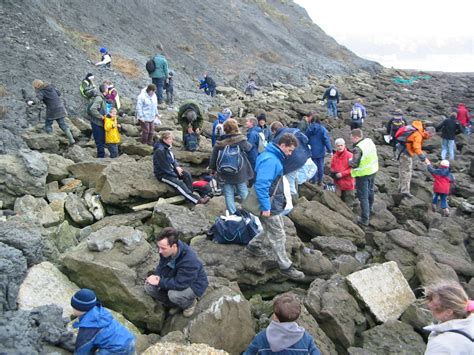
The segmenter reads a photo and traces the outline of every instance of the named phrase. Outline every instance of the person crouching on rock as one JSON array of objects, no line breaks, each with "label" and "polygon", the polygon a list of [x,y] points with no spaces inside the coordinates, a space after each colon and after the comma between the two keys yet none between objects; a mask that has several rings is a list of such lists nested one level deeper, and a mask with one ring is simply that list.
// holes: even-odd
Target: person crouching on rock
[{"label": "person crouching on rock", "polygon": [[120,137],[119,128],[120,126],[117,121],[117,111],[114,107],[110,111],[110,113],[105,116],[104,120],[105,140],[107,145],[107,147],[110,153],[110,158],[115,158],[119,156],[118,147],[118,143],[120,143]]},{"label": "person crouching on rock", "polygon": [[157,179],[171,186],[175,189],[189,201],[195,204],[205,204],[210,200],[210,196],[199,197],[192,192],[192,178],[191,174],[178,165],[178,164],[171,149],[174,138],[172,132],[168,131],[161,132],[161,138],[155,143],[153,153],[153,160],[154,174]]},{"label": "person crouching on rock", "polygon": [[157,235],[155,239],[160,255],[160,260],[153,275],[148,276],[145,283],[145,291],[165,307],[172,309],[168,312],[173,315],[182,308],[184,317],[191,317],[194,313],[197,303],[197,299],[203,295],[208,286],[208,279],[203,264],[198,258],[195,252],[190,246],[179,240],[177,230],[171,227],[166,227]]},{"label": "person crouching on rock", "polygon": [[79,328],[76,341],[74,354],[82,355],[89,354],[117,354],[130,355],[135,354],[135,337],[129,330],[113,318],[112,314],[98,302],[95,292],[89,289],[84,288],[76,292],[71,299],[71,305],[73,309],[73,314],[80,319],[72,325],[75,328]]}]

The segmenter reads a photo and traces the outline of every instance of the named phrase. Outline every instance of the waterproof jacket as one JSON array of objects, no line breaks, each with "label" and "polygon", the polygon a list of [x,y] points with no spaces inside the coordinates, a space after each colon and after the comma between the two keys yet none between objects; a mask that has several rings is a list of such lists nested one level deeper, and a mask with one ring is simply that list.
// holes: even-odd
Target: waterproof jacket
[{"label": "waterproof jacket", "polygon": [[67,113],[63,102],[61,98],[60,99],[61,93],[51,84],[47,84],[41,88],[36,91],[36,98],[35,102],[43,101],[46,107],[46,119],[57,119],[66,117]]},{"label": "waterproof jacket", "polygon": [[422,161],[426,159],[426,155],[424,153],[422,149],[423,141],[428,138],[428,133],[424,131],[423,125],[421,121],[413,121],[411,125],[417,130],[408,137],[405,145],[406,149],[403,150],[403,153],[407,154],[411,157],[416,154]]},{"label": "waterproof jacket", "polygon": [[175,290],[180,291],[184,290],[188,287],[192,289],[196,296],[201,297],[204,293],[208,286],[208,279],[203,265],[192,248],[183,242],[178,240],[178,254],[174,257],[167,257],[167,258],[160,256],[160,260],[158,265],[155,270],[155,274],[161,278],[158,287],[162,290]]},{"label": "waterproof jacket", "polygon": [[[202,129],[204,118],[203,119],[204,112],[200,105],[196,102],[192,100],[188,100],[183,102],[183,104],[179,107],[178,114],[178,122],[181,126],[183,132],[187,132],[188,127],[192,127],[194,131],[198,128]],[[192,110],[196,112],[197,117],[195,121],[189,122],[186,116],[188,110]]]},{"label": "waterproof jacket", "polygon": [[205,83],[207,84],[209,89],[213,89],[216,88],[216,83],[210,76],[206,76],[204,79]]},{"label": "waterproof jacket", "polygon": [[252,146],[244,135],[240,134],[235,134],[231,135],[224,135],[221,140],[217,141],[215,147],[214,145],[209,164],[209,168],[214,171],[217,171],[217,160],[220,151],[221,151],[228,145],[233,147],[238,145],[242,154],[243,163],[242,167],[237,174],[232,174],[218,173],[218,175],[225,183],[232,184],[238,184],[246,182],[254,178],[254,173],[253,168],[248,159],[247,154],[252,150]]},{"label": "waterproof jacket", "polygon": [[301,132],[305,133],[309,127],[309,124],[306,118],[303,117],[299,122],[298,121],[297,127]]},{"label": "waterproof jacket", "polygon": [[120,135],[118,127],[117,120],[113,118],[109,118],[105,116],[104,119],[105,141],[108,144],[116,144],[120,143]]},{"label": "waterproof jacket", "polygon": [[[282,180],[281,178],[283,174],[283,162],[286,157],[282,150],[276,145],[272,143],[268,143],[263,153],[258,156],[256,164],[256,180],[254,186],[256,194],[260,207],[260,211],[271,211],[271,215],[279,215],[285,210],[286,200],[284,193]],[[273,194],[273,201],[271,201],[271,197]]]},{"label": "waterproof jacket", "polygon": [[306,131],[306,135],[309,141],[309,145],[311,146],[311,157],[314,159],[319,158],[323,158],[326,152],[332,153],[332,149],[329,134],[326,128],[319,123],[313,122]]},{"label": "waterproof jacket", "polygon": [[453,117],[454,118],[449,117],[451,118],[444,119],[437,127],[436,125],[436,130],[437,132],[441,131],[441,136],[443,139],[450,140],[455,140],[455,138],[456,134],[461,133],[461,128],[460,123]]},{"label": "waterproof jacket", "polygon": [[129,354],[133,354],[132,342],[134,342],[134,335],[114,318],[111,313],[100,305],[99,304],[78,318],[80,320],[74,323],[73,327],[79,329],[76,341],[74,354],[81,355],[95,354],[95,352],[101,350],[108,353]]},{"label": "waterproof jacket", "polygon": [[[328,99],[329,100],[336,100],[338,104],[339,102],[339,93],[336,87],[334,86],[329,86],[331,87],[327,88],[322,98],[322,100]],[[336,89],[336,96],[330,96],[329,94],[332,88]]]},{"label": "waterproof jacket", "polygon": [[260,135],[259,135],[262,131],[262,129],[258,126],[250,128],[247,131],[247,138],[248,142],[252,145],[252,149],[251,150],[247,155],[250,162],[253,168],[255,169],[257,157],[259,154],[258,150],[260,139]]},{"label": "waterproof jacket", "polygon": [[400,128],[407,125],[407,123],[406,119],[401,116],[396,116],[389,120],[387,124],[387,134],[391,135],[392,139],[395,139],[395,135],[399,128]]},{"label": "waterproof jacket", "polygon": [[158,107],[157,109],[158,102],[157,97],[155,93],[150,97],[147,92],[145,87],[138,96],[137,99],[136,110],[136,114],[137,118],[145,122],[153,122],[155,118],[158,114]]},{"label": "waterproof jacket", "polygon": [[97,94],[91,101],[88,111],[89,118],[91,122],[99,126],[103,127],[104,123],[103,118],[106,113],[106,100],[103,94]]},{"label": "waterproof jacket", "polygon": [[434,183],[433,188],[435,193],[444,194],[449,194],[450,192],[451,183],[454,182],[454,178],[450,171],[449,167],[440,167],[436,169],[431,165],[427,166],[429,172],[431,173],[434,179]]},{"label": "waterproof jacket", "polygon": [[336,151],[331,161],[331,166],[330,168],[332,173],[341,173],[342,177],[338,179],[334,178],[334,182],[338,187],[342,191],[351,190],[355,190],[355,179],[351,175],[351,167],[349,164],[349,160],[354,156],[347,148],[343,148],[345,149],[341,152]]},{"label": "waterproof jacket", "polygon": [[425,355],[454,354],[463,354],[469,355],[474,354],[474,342],[463,335],[453,332],[449,332],[452,330],[462,331],[472,338],[474,338],[474,314],[471,314],[468,318],[462,319],[456,319],[438,324],[424,327],[424,329],[431,332],[428,339],[427,347],[425,351]]},{"label": "waterproof jacket", "polygon": [[213,122],[211,136],[211,143],[214,148],[214,144],[215,145],[217,139],[216,134],[216,128],[218,125],[219,124],[223,124],[226,120],[228,117],[221,113],[218,113],[218,118]]},{"label": "waterproof jacket", "polygon": [[270,127],[266,125],[262,126],[258,125],[262,131],[264,135],[266,142],[270,142],[271,141],[272,133]]},{"label": "waterproof jacket", "polygon": [[88,79],[84,79],[81,83],[80,88],[81,95],[86,98],[89,99],[95,96],[96,94],[96,88],[93,82],[89,81]]},{"label": "waterproof jacket", "polygon": [[284,127],[275,132],[275,136],[273,139],[273,143],[276,144],[283,134],[290,133],[294,135],[298,140],[298,145],[290,156],[286,157],[283,163],[284,168],[283,173],[286,174],[293,172],[301,168],[311,156],[311,152],[308,146],[308,139],[305,134],[301,132],[298,128],[290,128]]},{"label": "waterproof jacket", "polygon": [[163,55],[157,54],[154,58],[155,66],[155,70],[151,73],[149,74],[151,78],[167,78],[169,74],[168,63],[166,59]]},{"label": "waterproof jacket", "polygon": [[171,150],[171,146],[168,145],[161,140],[160,140],[155,143],[153,151],[153,161],[154,175],[159,179],[165,177],[169,177],[178,178],[178,175],[176,169],[178,165],[175,159],[174,155]]},{"label": "waterproof jacket", "polygon": [[460,104],[458,105],[457,114],[457,119],[462,126],[464,127],[468,126],[470,118],[470,116],[468,111],[464,104]]}]

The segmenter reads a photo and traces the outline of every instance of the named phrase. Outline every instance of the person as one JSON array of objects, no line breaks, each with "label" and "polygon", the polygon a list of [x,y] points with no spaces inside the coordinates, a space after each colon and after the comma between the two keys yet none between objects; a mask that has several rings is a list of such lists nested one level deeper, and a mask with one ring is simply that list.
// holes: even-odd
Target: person
[{"label": "person", "polygon": [[424,289],[425,299],[433,317],[438,323],[423,327],[423,329],[430,332],[426,349],[424,355],[453,354],[474,354],[474,301],[469,300],[468,296],[465,291],[459,283],[451,281],[441,281],[436,284],[430,285]]},{"label": "person", "polygon": [[440,164],[438,169],[436,169],[430,164],[426,165],[428,170],[434,178],[434,183],[433,188],[434,192],[432,200],[432,211],[436,212],[437,203],[439,198],[441,201],[441,205],[442,213],[445,217],[449,217],[449,207],[447,201],[447,197],[450,192],[451,183],[454,183],[454,178],[449,169],[450,165],[449,160],[442,160]]},{"label": "person", "polygon": [[354,156],[347,148],[343,138],[339,138],[335,140],[335,149],[336,151],[332,158],[330,167],[331,175],[336,186],[336,194],[351,208],[354,202],[355,179],[351,175],[351,167],[349,164],[349,160]]},{"label": "person", "polygon": [[298,128],[301,132],[305,133],[309,127],[310,124],[312,120],[312,117],[316,114],[314,113],[310,113],[312,114],[303,115],[301,119],[298,123],[296,128]]},{"label": "person", "polygon": [[261,112],[256,116],[258,124],[258,127],[260,127],[263,133],[264,139],[265,137],[265,142],[269,142],[271,141],[271,137],[272,135],[270,127],[267,124],[267,120],[266,116],[264,112]]},{"label": "person", "polygon": [[398,142],[395,135],[399,128],[404,127],[402,126],[407,126],[407,122],[405,118],[403,117],[403,113],[401,109],[396,109],[394,113],[394,117],[390,119],[388,123],[387,124],[386,131],[387,135],[390,135],[390,145],[392,146],[393,150],[393,160],[397,160],[397,144]]},{"label": "person", "polygon": [[256,170],[256,178],[254,187],[259,206],[260,214],[260,220],[263,228],[263,232],[254,237],[246,247],[247,252],[254,256],[266,256],[264,243],[270,244],[282,275],[288,278],[296,280],[300,280],[305,277],[304,273],[296,269],[293,265],[286,252],[285,246],[286,238],[282,214],[286,212],[291,204],[291,197],[288,198],[289,192],[285,188],[283,173],[283,162],[286,157],[290,156],[297,146],[298,141],[294,135],[290,133],[286,133],[281,136],[279,140],[267,144],[264,152],[257,157]]},{"label": "person", "polygon": [[470,116],[468,110],[464,104],[463,103],[459,103],[458,105],[456,117],[460,124],[461,124],[463,131],[464,135],[470,135],[471,133],[471,129]]},{"label": "person", "polygon": [[253,168],[250,163],[247,156],[248,152],[252,149],[252,145],[248,142],[246,137],[240,133],[237,120],[229,118],[224,123],[224,134],[219,141],[218,140],[213,148],[210,160],[209,167],[213,176],[218,169],[218,163],[219,157],[227,146],[232,147],[239,147],[242,161],[242,165],[239,171],[235,174],[222,172],[217,172],[218,180],[223,182],[222,189],[225,199],[226,207],[230,214],[234,214],[237,210],[235,206],[235,191],[239,194],[242,200],[246,198],[248,194],[247,182],[254,178],[254,173]]},{"label": "person", "polygon": [[247,140],[252,146],[251,152],[248,152],[248,158],[254,170],[256,165],[256,161],[259,154],[260,141],[262,138],[262,129],[258,125],[257,119],[254,117],[248,117],[246,120],[247,136]]},{"label": "person", "polygon": [[107,113],[109,113],[111,108],[113,107],[117,109],[119,111],[121,107],[120,98],[117,90],[112,82],[108,80],[105,80],[103,84],[107,86],[107,91],[105,95],[106,103],[106,109]]},{"label": "person", "polygon": [[216,83],[212,77],[211,78],[207,72],[204,76],[204,81],[207,85],[208,95],[211,95],[209,96],[214,97],[216,94]]},{"label": "person", "polygon": [[168,105],[172,105],[173,104],[174,88],[174,73],[173,71],[169,71],[168,77],[164,84],[164,88],[166,92],[166,102]]},{"label": "person", "polygon": [[306,132],[306,136],[308,137],[309,143],[311,147],[311,157],[317,167],[317,174],[312,178],[311,183],[317,183],[320,187],[322,184],[324,173],[324,160],[326,152],[331,154],[332,158],[332,150],[330,138],[329,134],[326,128],[321,124],[321,120],[317,117],[313,117],[312,122]]},{"label": "person", "polygon": [[351,110],[351,125],[350,123],[351,130],[358,128],[362,128],[362,123],[363,125],[364,120],[367,116],[367,111],[366,109],[363,105],[363,100],[359,97],[354,104]]},{"label": "person", "polygon": [[261,89],[256,85],[254,78],[249,78],[249,79],[246,85],[244,92],[247,96],[251,96],[251,97],[255,96],[256,91]]},{"label": "person", "polygon": [[320,355],[320,350],[316,345],[311,335],[302,327],[296,323],[301,313],[301,304],[294,294],[288,292],[276,297],[273,303],[273,312],[269,326],[264,330],[258,333],[254,338],[243,355],[263,355],[280,354],[295,355],[299,354]]},{"label": "person", "polygon": [[142,130],[141,137],[141,144],[153,145],[154,127],[155,121],[160,123],[160,117],[157,105],[158,105],[156,93],[157,87],[153,84],[149,84],[146,88],[142,89],[140,93],[137,98],[136,111],[137,118],[140,124]]},{"label": "person", "polygon": [[[156,244],[159,250],[160,258],[159,262],[153,274],[147,277],[145,284],[145,292],[160,303],[167,308],[182,309],[184,317],[191,317],[194,313],[197,303],[197,299],[203,295],[208,286],[208,279],[203,264],[198,258],[194,250],[189,246],[178,238],[178,231],[171,227],[165,227],[155,238]],[[169,312],[173,314],[174,310]]]},{"label": "person", "polygon": [[[423,143],[424,140],[429,138],[429,134],[421,121],[417,120],[407,127],[406,131],[409,135],[405,138],[405,142],[398,142],[397,149],[399,152],[399,190],[402,195],[408,198],[412,198],[413,196],[410,191],[410,187],[413,165],[412,157],[416,154],[422,162],[429,165],[429,161],[422,149]],[[401,137],[397,138],[400,141]]]},{"label": "person", "polygon": [[232,113],[230,109],[228,108],[224,108],[222,112],[218,113],[218,115],[217,119],[213,122],[211,136],[211,144],[213,148],[216,142],[224,133],[223,127],[224,123],[227,119],[231,117]]},{"label": "person", "polygon": [[337,105],[339,102],[339,93],[335,85],[331,84],[325,91],[324,96],[323,94],[322,101],[327,100],[327,108],[328,116],[336,119],[338,118],[337,113]]},{"label": "person", "polygon": [[202,89],[206,95],[210,95],[210,94],[207,82],[206,81],[204,78],[200,78],[199,81],[199,89]]},{"label": "person", "polygon": [[110,154],[110,158],[115,158],[119,156],[118,147],[118,143],[120,143],[120,137],[119,128],[120,126],[117,121],[117,110],[114,108],[112,108],[109,114],[107,114],[104,118],[105,141]]},{"label": "person", "polygon": [[368,226],[369,224],[370,215],[373,210],[374,197],[375,177],[379,167],[376,147],[373,141],[369,138],[364,138],[363,133],[361,129],[355,129],[351,131],[351,140],[354,145],[353,153],[353,157],[349,160],[349,164],[352,168],[351,172],[351,176],[355,178],[355,182],[357,191],[357,196],[359,200],[361,208],[361,214],[357,221],[357,223],[363,226]]},{"label": "person", "polygon": [[103,84],[99,87],[100,94],[99,92],[92,100],[88,108],[88,116],[91,124],[92,132],[93,137],[96,145],[97,153],[97,158],[105,158],[105,138],[104,121],[104,117],[107,113],[106,112],[106,101],[105,96],[107,92],[107,86]]},{"label": "person", "polygon": [[96,88],[94,81],[94,76],[92,73],[88,73],[82,81],[80,85],[80,92],[83,97],[88,100],[94,97],[95,96]]},{"label": "person", "polygon": [[94,291],[86,288],[82,288],[71,297],[70,303],[73,309],[73,315],[77,316],[78,320],[73,323],[73,328],[78,329],[75,346],[74,354],[80,355],[99,354],[116,354],[131,355],[135,354],[135,336],[124,326],[113,317],[110,311],[103,307],[98,300]]},{"label": "person", "polygon": [[111,67],[111,63],[112,61],[111,56],[108,52],[106,48],[102,47],[98,50],[101,54],[101,61],[97,62],[95,65],[99,67],[104,68],[110,69]]},{"label": "person", "polygon": [[52,126],[54,121],[56,121],[65,134],[70,145],[75,144],[75,140],[69,127],[65,120],[67,113],[63,100],[61,98],[61,92],[51,84],[45,84],[42,80],[36,79],[32,82],[32,86],[35,91],[36,99],[30,100],[27,101],[28,106],[38,104],[42,101],[46,107],[46,118],[44,127],[45,133],[52,134],[53,130]]},{"label": "person", "polygon": [[456,150],[455,141],[455,135],[461,133],[461,127],[459,122],[457,121],[455,113],[452,113],[448,118],[444,119],[441,123],[436,126],[436,132],[441,131],[442,144],[441,155],[441,159],[445,160],[449,151],[449,159],[454,161],[455,157],[455,148]]},{"label": "person", "polygon": [[153,162],[154,174],[157,179],[171,186],[175,189],[189,201],[195,204],[204,204],[208,202],[210,198],[208,196],[200,197],[192,193],[192,179],[191,174],[178,165],[172,152],[172,145],[174,138],[172,132],[168,131],[161,132],[161,138],[155,143],[153,151]]},{"label": "person", "polygon": [[184,141],[184,137],[188,132],[188,128],[191,127],[193,132],[199,136],[204,122],[204,112],[200,105],[196,101],[192,100],[185,100],[181,105],[178,110],[178,122],[181,126],[182,130],[183,138]]},{"label": "person", "polygon": [[156,86],[157,90],[157,99],[159,105],[163,103],[163,90],[165,81],[169,76],[168,62],[164,55],[164,51],[162,45],[158,44],[157,48],[159,52],[153,59],[155,66],[155,70],[149,74],[150,78],[152,79],[152,83]]},{"label": "person", "polygon": [[284,127],[281,122],[276,121],[272,123],[270,127],[271,129],[274,142],[278,142],[280,137],[284,134],[287,133],[293,134],[298,140],[298,144],[293,153],[284,160],[283,165],[283,173],[288,179],[291,194],[296,197],[298,195],[296,178],[298,170],[302,168],[311,156],[311,152],[308,146],[308,139],[305,134],[301,132],[298,128],[292,128]]}]

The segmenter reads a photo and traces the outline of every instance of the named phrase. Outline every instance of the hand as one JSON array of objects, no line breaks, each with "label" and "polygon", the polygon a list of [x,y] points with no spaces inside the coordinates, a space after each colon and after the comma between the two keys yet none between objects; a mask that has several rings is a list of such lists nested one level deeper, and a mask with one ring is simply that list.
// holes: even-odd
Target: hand
[{"label": "hand", "polygon": [[271,211],[262,211],[261,214],[262,217],[269,217],[271,215]]},{"label": "hand", "polygon": [[146,282],[151,285],[156,286],[158,286],[160,281],[160,277],[156,275],[151,275],[147,277]]},{"label": "hand", "polygon": [[182,175],[184,170],[180,167],[176,167],[176,170],[179,176],[181,176]]},{"label": "hand", "polygon": [[336,175],[336,179],[337,177],[338,179],[342,177],[342,174],[340,173],[336,173],[335,177]]},{"label": "hand", "polygon": [[27,103],[29,106],[33,105],[34,102],[32,100],[28,100],[30,101],[27,101]]}]

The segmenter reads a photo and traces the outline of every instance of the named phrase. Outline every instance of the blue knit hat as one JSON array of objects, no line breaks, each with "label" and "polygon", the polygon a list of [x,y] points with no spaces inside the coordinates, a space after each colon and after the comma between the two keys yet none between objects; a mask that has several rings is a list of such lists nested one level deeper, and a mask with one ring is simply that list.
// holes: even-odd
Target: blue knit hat
[{"label": "blue knit hat", "polygon": [[88,311],[97,305],[97,300],[95,292],[89,289],[84,288],[76,292],[72,298],[71,299],[71,306],[75,309],[79,311],[86,312]]},{"label": "blue knit hat", "polygon": [[100,53],[106,53],[107,52],[106,48],[102,47],[99,49]]}]

